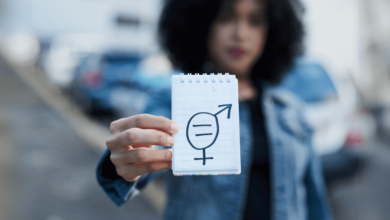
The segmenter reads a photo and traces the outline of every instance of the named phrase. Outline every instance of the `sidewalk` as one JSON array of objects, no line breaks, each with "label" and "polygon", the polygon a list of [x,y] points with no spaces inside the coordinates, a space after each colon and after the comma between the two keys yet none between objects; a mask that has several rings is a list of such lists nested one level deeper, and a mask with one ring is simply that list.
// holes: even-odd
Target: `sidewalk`
[{"label": "sidewalk", "polygon": [[149,219],[161,219],[161,214],[144,196],[140,196],[120,208],[116,207],[108,198],[97,184],[94,173],[96,164],[99,158],[99,153],[82,141],[76,136],[65,117],[53,108],[48,106],[28,87],[20,80],[4,61],[0,59],[0,219],[32,220],[101,219]]}]

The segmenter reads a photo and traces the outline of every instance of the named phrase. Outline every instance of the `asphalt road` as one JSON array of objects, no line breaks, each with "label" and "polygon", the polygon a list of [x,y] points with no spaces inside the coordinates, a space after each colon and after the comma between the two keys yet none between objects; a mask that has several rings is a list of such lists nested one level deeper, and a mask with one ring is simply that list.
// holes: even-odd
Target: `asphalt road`
[{"label": "asphalt road", "polygon": [[79,140],[73,132],[65,119],[55,111],[46,105],[27,87],[13,74],[11,69],[0,59],[0,174],[0,220],[12,219],[19,220],[59,220],[92,219],[96,220],[117,219],[143,219],[152,220],[161,218],[161,214],[145,199],[141,196],[129,202],[122,207],[118,208],[111,202],[98,185],[95,176],[95,168],[99,158],[96,152]]},{"label": "asphalt road", "polygon": [[377,138],[373,139],[364,144],[359,150],[365,158],[364,166],[358,175],[348,180],[346,180],[335,185],[328,189],[332,203],[334,215],[336,220],[383,220],[390,219],[390,145],[381,141]]}]

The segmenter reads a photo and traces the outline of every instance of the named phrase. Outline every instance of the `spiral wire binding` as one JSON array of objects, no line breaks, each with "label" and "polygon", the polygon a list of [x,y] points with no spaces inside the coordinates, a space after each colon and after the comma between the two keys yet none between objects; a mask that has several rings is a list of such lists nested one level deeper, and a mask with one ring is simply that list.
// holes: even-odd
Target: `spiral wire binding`
[{"label": "spiral wire binding", "polygon": [[230,82],[229,73],[225,73],[226,79],[229,84]]},{"label": "spiral wire binding", "polygon": [[200,82],[199,77],[199,73],[195,73],[196,81],[198,84]]},{"label": "spiral wire binding", "polygon": [[214,73],[211,73],[210,77],[211,75],[211,82],[214,83],[215,83],[215,77]]},{"label": "spiral wire binding", "polygon": [[[206,83],[210,80],[213,83],[215,83],[216,79],[221,83],[224,81],[224,77],[226,80],[226,82],[230,83],[230,77],[229,73],[225,73],[224,75],[221,73],[216,73],[218,74],[212,73],[209,76],[206,72],[202,74],[203,82]],[[188,82],[188,83],[192,83],[194,80],[196,83],[200,83],[202,81],[201,76],[199,73],[195,73],[193,76],[191,73],[186,74],[182,73],[180,73],[180,82],[183,83],[185,82],[185,78],[187,78]]]},{"label": "spiral wire binding", "polygon": [[218,78],[220,83],[224,82],[222,80],[222,73],[218,73]]}]

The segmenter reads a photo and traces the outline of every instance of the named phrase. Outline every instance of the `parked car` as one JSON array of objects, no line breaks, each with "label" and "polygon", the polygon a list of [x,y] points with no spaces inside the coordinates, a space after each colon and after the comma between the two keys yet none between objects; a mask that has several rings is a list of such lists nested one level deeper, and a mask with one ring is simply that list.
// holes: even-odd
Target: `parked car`
[{"label": "parked car", "polygon": [[[155,74],[151,75],[151,70],[144,67],[144,57],[136,53],[112,51],[100,55],[92,54],[84,58],[80,64],[76,69],[71,94],[84,111],[94,114],[99,113],[113,114],[115,118],[127,117],[141,113],[145,107],[147,101],[149,97],[149,90],[157,88],[161,86],[165,86],[170,83],[170,79],[162,74]],[[152,64],[161,65],[161,62],[155,62]]]},{"label": "parked car", "polygon": [[66,89],[70,85],[73,80],[75,69],[79,64],[82,59],[90,54],[101,53],[102,49],[103,42],[104,42],[102,37],[94,34],[64,34],[56,37],[50,41],[48,49],[46,49],[42,55],[41,65],[48,79],[55,85],[62,89]]}]

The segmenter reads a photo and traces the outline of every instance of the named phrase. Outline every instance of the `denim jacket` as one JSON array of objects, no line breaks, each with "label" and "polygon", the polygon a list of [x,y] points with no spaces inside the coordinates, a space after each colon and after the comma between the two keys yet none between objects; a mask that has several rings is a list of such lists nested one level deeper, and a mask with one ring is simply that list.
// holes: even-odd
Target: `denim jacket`
[{"label": "denim jacket", "polygon": [[[260,97],[265,117],[265,124],[269,142],[271,191],[271,215],[273,220],[329,220],[331,216],[318,157],[314,153],[311,143],[312,132],[301,112],[305,103],[287,87],[294,77],[290,77],[288,73],[286,79],[278,85],[262,85],[264,89],[263,97]],[[251,118],[249,106],[244,103],[239,103],[241,157],[241,167],[242,171],[240,175],[222,176],[190,176],[174,177],[171,170],[142,175],[137,181],[130,183],[121,178],[107,178],[102,172],[104,164],[110,163],[109,158],[110,152],[107,150],[102,157],[97,168],[97,175],[98,181],[110,198],[118,205],[123,204],[145,187],[159,175],[164,175],[167,181],[166,185],[168,198],[164,219],[197,220],[211,219],[216,220],[238,220],[243,218],[250,175],[252,145]],[[145,112],[149,114],[171,118],[171,88],[165,88],[154,92],[154,96],[151,100]],[[304,71],[307,63],[298,61],[294,69]],[[114,167],[111,172],[115,172]]]}]

